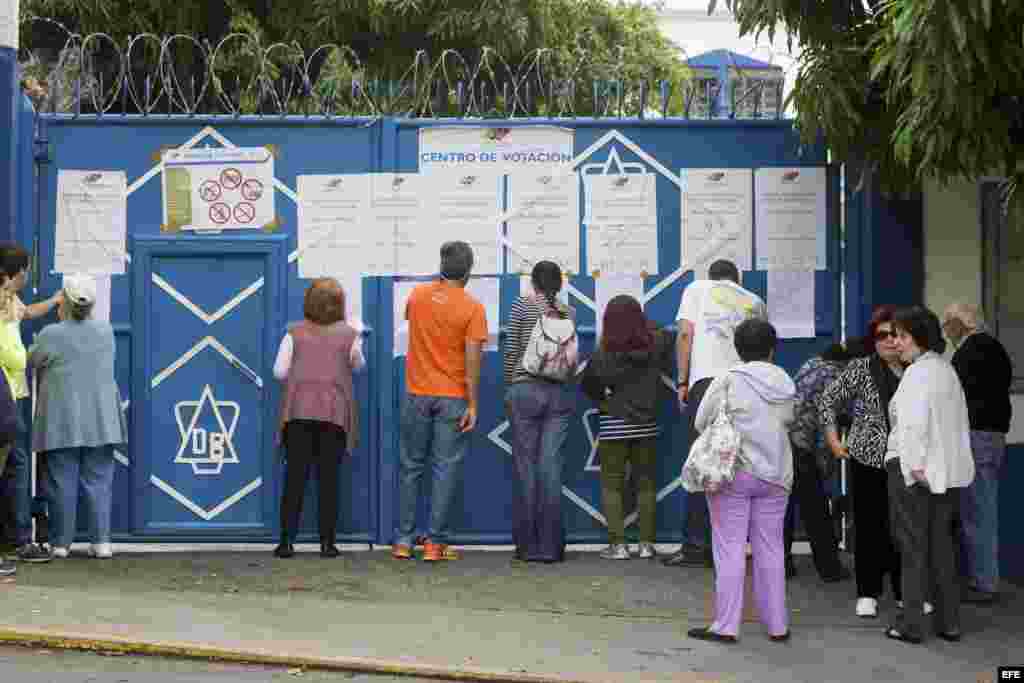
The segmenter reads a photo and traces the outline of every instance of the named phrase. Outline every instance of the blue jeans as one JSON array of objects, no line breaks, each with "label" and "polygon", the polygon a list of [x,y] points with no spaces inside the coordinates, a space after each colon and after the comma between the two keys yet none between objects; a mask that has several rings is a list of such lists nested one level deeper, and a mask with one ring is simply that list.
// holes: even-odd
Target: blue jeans
[{"label": "blue jeans", "polygon": [[33,501],[31,489],[31,456],[26,450],[24,446],[29,431],[23,421],[22,416],[27,409],[28,399],[19,399],[17,403],[17,434],[8,459],[8,467],[13,468],[14,477],[13,482],[14,489],[12,497],[15,529],[15,544],[21,546],[32,542],[32,513]]},{"label": "blue jeans", "polygon": [[998,492],[1000,469],[1005,458],[1005,435],[1001,433],[976,431],[971,431],[970,437],[976,472],[974,481],[967,487],[961,489],[961,514],[964,567],[970,586],[982,591],[995,592],[998,588],[999,571],[998,548]]},{"label": "blue jeans", "polygon": [[429,530],[427,536],[434,543],[447,544],[449,533],[449,512],[460,482],[461,464],[469,448],[470,432],[459,432],[459,423],[469,404],[463,399],[415,395],[406,395],[401,416],[399,478],[399,517],[395,540],[396,544],[412,545],[415,537],[416,519],[421,478],[429,460],[431,464],[431,496]]},{"label": "blue jeans", "polygon": [[563,451],[575,402],[564,385],[541,381],[526,381],[513,384],[506,392],[505,405],[512,428],[512,455],[517,479],[513,504],[513,538],[518,559],[554,562],[562,560],[564,555],[564,532],[561,514]]},{"label": "blue jeans", "polygon": [[110,543],[112,492],[115,466],[113,446],[101,446],[92,448],[72,448],[47,451],[49,488],[51,495],[51,517],[52,521],[51,542],[54,547],[68,548],[73,541],[77,527],[78,490],[81,486],[89,516],[89,532],[93,543]]}]

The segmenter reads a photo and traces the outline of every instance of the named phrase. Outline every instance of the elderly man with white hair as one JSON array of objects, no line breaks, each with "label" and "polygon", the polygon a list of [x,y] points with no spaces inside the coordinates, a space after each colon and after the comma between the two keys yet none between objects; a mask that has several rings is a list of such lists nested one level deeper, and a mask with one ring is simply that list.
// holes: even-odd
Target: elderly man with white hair
[{"label": "elderly man with white hair", "polygon": [[956,348],[952,363],[960,379],[968,403],[971,447],[976,473],[973,483],[962,489],[960,501],[964,555],[967,586],[963,601],[982,604],[991,604],[997,595],[999,572],[998,549],[998,485],[1001,467],[1005,457],[1005,438],[1010,426],[1011,408],[1009,395],[1013,372],[1011,360],[1001,343],[986,331],[982,310],[976,305],[957,303],[946,308],[942,329]]}]

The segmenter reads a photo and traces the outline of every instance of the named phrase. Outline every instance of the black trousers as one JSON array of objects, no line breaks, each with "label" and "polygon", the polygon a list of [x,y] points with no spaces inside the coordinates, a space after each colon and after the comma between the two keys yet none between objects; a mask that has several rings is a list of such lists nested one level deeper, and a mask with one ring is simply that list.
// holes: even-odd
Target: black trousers
[{"label": "black trousers", "polygon": [[328,422],[309,420],[292,420],[285,425],[284,442],[287,455],[287,462],[284,491],[281,506],[281,532],[293,541],[297,533],[303,505],[305,487],[311,467],[315,464],[318,468],[319,535],[322,543],[333,543],[336,537],[338,510],[338,475],[340,459],[346,455],[346,433],[338,426]]},{"label": "black trousers", "polygon": [[940,632],[960,631],[960,597],[954,555],[953,520],[957,513],[960,489],[949,489],[943,494],[933,494],[923,483],[907,487],[900,466],[899,459],[886,463],[892,520],[903,566],[902,578],[904,610],[894,626],[908,635],[924,637],[926,618],[922,612],[924,600],[929,595],[933,595],[936,630]]},{"label": "black trousers", "polygon": [[[710,517],[706,496],[702,491],[698,493],[688,493],[683,536],[687,543],[698,547],[710,553],[712,543]],[[689,390],[685,417],[688,430],[689,445],[693,444],[700,433],[696,428],[695,423],[698,409],[706,391],[712,382],[714,378],[704,378],[695,383]]]},{"label": "black trousers", "polygon": [[855,569],[858,597],[880,598],[884,591],[883,583],[885,575],[889,574],[894,600],[902,600],[901,567],[900,555],[895,544],[890,519],[890,507],[888,483],[885,470],[865,465],[851,458],[849,462],[853,486],[853,509],[855,533]]},{"label": "black trousers", "polygon": [[821,476],[813,454],[793,446],[794,477],[792,492],[786,512],[785,529],[785,547],[787,555],[791,554],[796,517],[794,503],[798,506],[803,523],[808,535],[814,563],[820,577],[838,577],[841,567],[838,555],[838,547],[832,519],[823,494]]}]

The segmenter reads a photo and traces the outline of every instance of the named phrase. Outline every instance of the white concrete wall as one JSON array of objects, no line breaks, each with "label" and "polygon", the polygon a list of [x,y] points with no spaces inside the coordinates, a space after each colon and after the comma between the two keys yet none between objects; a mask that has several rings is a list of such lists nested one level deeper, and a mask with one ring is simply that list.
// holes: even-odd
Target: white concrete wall
[{"label": "white concrete wall", "polygon": [[[956,302],[983,303],[982,277],[983,251],[980,198],[980,188],[977,182],[962,181],[944,187],[933,181],[924,185],[924,243],[925,305],[940,315],[949,304]],[[1013,420],[1007,441],[1017,444],[1024,443],[1024,395],[1013,395]]]}]

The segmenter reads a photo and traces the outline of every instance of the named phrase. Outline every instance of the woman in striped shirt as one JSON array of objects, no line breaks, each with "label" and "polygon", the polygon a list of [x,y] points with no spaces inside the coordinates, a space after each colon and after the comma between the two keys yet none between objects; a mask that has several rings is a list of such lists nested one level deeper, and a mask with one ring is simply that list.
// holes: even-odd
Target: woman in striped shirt
[{"label": "woman in striped shirt", "polygon": [[564,560],[564,532],[561,514],[563,450],[575,404],[574,396],[563,383],[530,375],[523,367],[523,357],[540,316],[570,317],[571,311],[555,299],[562,286],[562,272],[558,265],[548,260],[536,263],[531,276],[534,293],[519,298],[514,304],[506,325],[507,334],[504,352],[504,374],[506,386],[505,409],[512,426],[512,455],[517,481],[514,490],[513,513],[513,534],[517,560],[550,563]]},{"label": "woman in striped shirt", "polygon": [[601,466],[602,500],[607,523],[610,545],[600,554],[604,559],[624,560],[632,557],[629,548],[625,545],[623,495],[627,462],[632,467],[632,479],[636,482],[640,529],[639,557],[650,559],[655,558],[657,442],[660,430],[657,420],[657,408],[662,375],[671,369],[672,341],[669,334],[659,330],[647,319],[639,302],[631,296],[620,295],[610,301],[604,313],[602,335],[598,347],[587,364],[582,385],[583,391],[600,406],[599,440],[598,449]]}]

